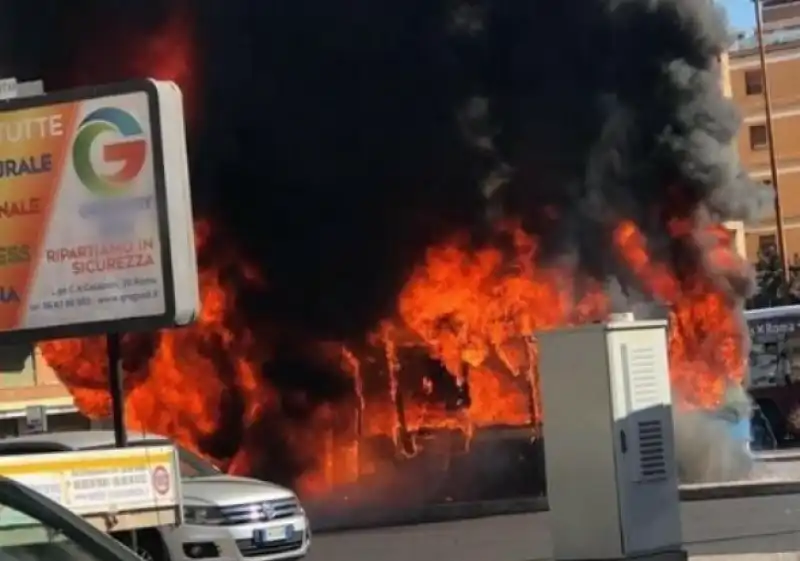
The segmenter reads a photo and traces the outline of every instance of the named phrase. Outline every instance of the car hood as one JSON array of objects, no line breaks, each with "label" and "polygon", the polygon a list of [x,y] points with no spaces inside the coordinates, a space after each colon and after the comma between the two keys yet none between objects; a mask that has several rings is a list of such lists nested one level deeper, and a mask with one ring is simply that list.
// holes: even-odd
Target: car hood
[{"label": "car hood", "polygon": [[271,483],[254,479],[220,474],[221,475],[186,479],[182,480],[184,503],[191,506],[228,506],[280,499],[294,498],[293,492],[287,488]]}]

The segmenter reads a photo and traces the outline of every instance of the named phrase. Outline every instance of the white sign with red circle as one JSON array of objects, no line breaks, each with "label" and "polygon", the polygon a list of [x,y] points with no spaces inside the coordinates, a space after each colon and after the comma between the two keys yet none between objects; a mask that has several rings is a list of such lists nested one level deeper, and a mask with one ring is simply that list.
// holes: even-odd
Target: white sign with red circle
[{"label": "white sign with red circle", "polygon": [[153,483],[153,487],[158,494],[163,496],[168,494],[171,486],[170,475],[167,469],[162,466],[158,466],[153,471],[152,477]]}]

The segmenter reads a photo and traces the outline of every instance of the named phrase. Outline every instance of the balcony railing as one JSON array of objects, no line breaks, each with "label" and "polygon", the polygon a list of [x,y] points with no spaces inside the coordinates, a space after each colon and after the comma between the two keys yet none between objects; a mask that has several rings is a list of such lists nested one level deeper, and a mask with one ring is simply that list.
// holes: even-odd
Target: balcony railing
[{"label": "balcony railing", "polygon": [[[800,42],[800,27],[769,31],[764,33],[764,43],[767,47],[796,42]],[[731,46],[729,51],[734,52],[752,50],[758,48],[758,38],[754,35],[738,38]]]}]

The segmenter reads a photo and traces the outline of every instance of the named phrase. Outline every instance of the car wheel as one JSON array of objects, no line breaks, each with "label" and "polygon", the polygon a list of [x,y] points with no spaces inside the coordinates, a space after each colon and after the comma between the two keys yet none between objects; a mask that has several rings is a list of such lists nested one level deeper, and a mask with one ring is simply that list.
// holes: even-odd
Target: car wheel
[{"label": "car wheel", "polygon": [[156,559],[151,552],[141,547],[137,547],[134,553],[143,561],[156,561]]},{"label": "car wheel", "polygon": [[154,531],[144,531],[138,533],[135,548],[131,547],[130,543],[126,544],[144,561],[168,561],[168,556],[166,550],[159,534]]}]

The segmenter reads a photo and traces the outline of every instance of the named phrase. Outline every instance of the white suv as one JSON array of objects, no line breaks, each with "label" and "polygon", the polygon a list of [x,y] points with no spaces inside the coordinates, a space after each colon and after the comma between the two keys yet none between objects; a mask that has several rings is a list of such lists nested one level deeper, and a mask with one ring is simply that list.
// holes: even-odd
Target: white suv
[{"label": "white suv", "polygon": [[[209,462],[178,446],[181,474],[185,520],[183,525],[138,532],[137,550],[144,559],[155,561],[276,561],[301,559],[308,552],[311,540],[310,524],[298,499],[291,490],[268,482],[224,474]],[[113,431],[101,430],[37,434],[0,440],[0,455],[109,449],[115,447]],[[129,446],[162,445],[166,439],[138,433],[128,433]]]}]

